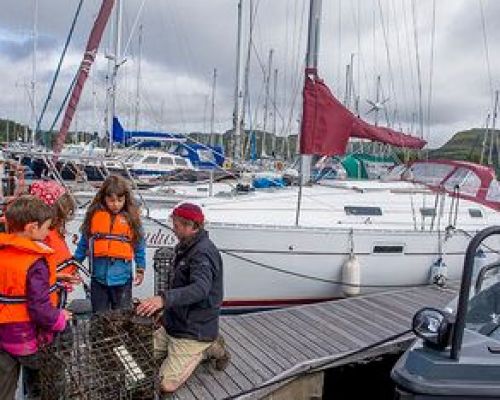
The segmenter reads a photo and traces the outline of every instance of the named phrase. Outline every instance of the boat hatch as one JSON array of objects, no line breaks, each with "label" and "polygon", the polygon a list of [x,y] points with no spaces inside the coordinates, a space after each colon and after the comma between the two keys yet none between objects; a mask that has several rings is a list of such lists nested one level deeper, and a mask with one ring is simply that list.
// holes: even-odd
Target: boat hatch
[{"label": "boat hatch", "polygon": [[344,209],[346,215],[370,216],[380,216],[382,215],[382,211],[380,207],[360,206],[345,206]]},{"label": "boat hatch", "polygon": [[403,253],[404,247],[403,245],[387,245],[377,244],[373,246],[373,251],[371,251],[375,254],[399,254]]},{"label": "boat hatch", "polygon": [[483,216],[482,211],[479,209],[468,209],[470,217],[475,218],[482,218]]},{"label": "boat hatch", "polygon": [[423,217],[432,217],[436,216],[436,212],[435,208],[426,207],[422,207],[421,209],[420,207],[420,212]]}]

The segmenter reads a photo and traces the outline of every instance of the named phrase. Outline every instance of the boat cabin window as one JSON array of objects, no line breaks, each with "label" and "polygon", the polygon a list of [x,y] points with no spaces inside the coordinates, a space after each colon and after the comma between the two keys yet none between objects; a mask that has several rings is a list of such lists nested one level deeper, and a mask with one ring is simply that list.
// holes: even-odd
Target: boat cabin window
[{"label": "boat cabin window", "polygon": [[126,162],[136,162],[141,160],[143,156],[139,154],[132,154],[126,158]]},{"label": "boat cabin window", "polygon": [[156,164],[158,161],[158,157],[151,156],[147,156],[143,161],[143,163],[148,164]]},{"label": "boat cabin window", "polygon": [[170,157],[161,157],[160,162],[160,164],[165,165],[173,165],[174,163],[172,158]]},{"label": "boat cabin window", "polygon": [[482,218],[483,216],[482,211],[479,209],[468,209],[470,217],[475,218]]},{"label": "boat cabin window", "polygon": [[183,166],[187,166],[188,164],[186,160],[182,158],[176,158],[175,161],[176,165]]},{"label": "boat cabin window", "polygon": [[344,208],[346,215],[350,215],[371,216],[378,216],[382,215],[382,211],[380,207],[358,206],[345,206]]},{"label": "boat cabin window", "polygon": [[481,185],[480,179],[474,171],[464,168],[458,168],[446,181],[444,184],[445,189],[452,192],[457,185],[461,194],[466,194],[472,196],[476,196],[477,192]]},{"label": "boat cabin window", "polygon": [[372,252],[377,254],[399,254],[403,253],[404,246],[402,245],[375,245]]},{"label": "boat cabin window", "polygon": [[500,185],[498,181],[494,180],[492,180],[488,189],[486,196],[486,200],[489,201],[496,202],[500,202]]},{"label": "boat cabin window", "polygon": [[214,155],[212,151],[208,149],[200,149],[197,151],[200,162],[213,163],[214,165],[216,161]]},{"label": "boat cabin window", "polygon": [[389,169],[386,174],[382,175],[381,178],[382,181],[389,181],[400,180],[402,176],[406,169],[406,165],[397,165]]},{"label": "boat cabin window", "polygon": [[420,208],[420,212],[422,216],[427,217],[433,217],[436,215],[436,211],[435,208]]},{"label": "boat cabin window", "polygon": [[455,167],[451,165],[434,163],[415,163],[404,173],[409,175],[411,180],[432,186],[436,186],[440,184],[451,172]]}]

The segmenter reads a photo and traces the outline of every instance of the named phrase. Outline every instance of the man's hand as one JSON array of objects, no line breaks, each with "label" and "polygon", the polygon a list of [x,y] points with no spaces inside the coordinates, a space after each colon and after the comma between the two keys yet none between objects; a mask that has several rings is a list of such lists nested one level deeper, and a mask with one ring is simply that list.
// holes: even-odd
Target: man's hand
[{"label": "man's hand", "polygon": [[137,307],[136,309],[136,313],[141,316],[146,316],[148,317],[154,315],[158,311],[164,308],[165,304],[164,305],[164,300],[162,296],[155,296],[149,298],[143,299]]},{"label": "man's hand", "polygon": [[141,285],[144,279],[144,269],[137,269],[136,272],[134,280],[134,286],[138,286]]}]

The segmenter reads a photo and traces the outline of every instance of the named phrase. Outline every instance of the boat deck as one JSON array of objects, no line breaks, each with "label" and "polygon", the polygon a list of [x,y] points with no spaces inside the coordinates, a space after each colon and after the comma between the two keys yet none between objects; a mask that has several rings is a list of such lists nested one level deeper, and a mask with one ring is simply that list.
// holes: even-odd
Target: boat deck
[{"label": "boat deck", "polygon": [[[431,286],[394,290],[377,294],[259,313],[222,317],[221,330],[232,356],[231,362],[224,371],[217,371],[207,364],[200,365],[188,382],[172,396],[166,398],[187,400],[198,399],[226,399],[244,396],[248,398],[262,398],[283,385],[308,372],[320,371],[333,366],[357,361],[400,350],[407,346],[413,337],[411,332],[390,341],[393,336],[409,330],[414,312],[425,306],[442,307],[456,296],[458,285],[452,285],[446,289]],[[260,389],[261,385],[271,385]]]}]

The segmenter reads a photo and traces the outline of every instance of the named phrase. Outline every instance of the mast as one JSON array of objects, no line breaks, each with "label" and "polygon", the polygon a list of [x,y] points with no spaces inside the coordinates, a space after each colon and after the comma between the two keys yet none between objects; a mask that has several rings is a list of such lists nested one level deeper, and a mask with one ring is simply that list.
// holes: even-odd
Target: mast
[{"label": "mast", "polygon": [[114,43],[113,54],[110,59],[112,63],[112,69],[110,87],[110,103],[108,119],[108,146],[107,151],[112,154],[113,150],[113,118],[116,113],[116,101],[117,75],[118,69],[121,64],[121,47],[122,25],[122,7],[123,5],[122,0],[116,0],[114,22],[115,23],[114,30]]},{"label": "mast", "polygon": [[63,147],[68,132],[84,86],[90,72],[91,67],[95,59],[102,36],[104,30],[113,8],[114,0],[102,0],[101,8],[97,16],[90,34],[88,40],[85,52],[79,69],[75,78],[75,82],[69,99],[67,103],[66,109],[60,129],[55,141],[53,149],[54,153],[54,158],[57,158]]},{"label": "mast", "polygon": [[136,81],[136,89],[135,110],[135,114],[134,125],[135,131],[139,131],[138,130],[140,111],[140,92],[141,70],[142,53],[143,27],[142,23],[139,27],[138,48],[138,63]]},{"label": "mast", "polygon": [[379,111],[380,97],[381,79],[380,75],[377,76],[376,89],[376,98],[375,103],[377,106],[374,111],[375,111],[375,118],[374,125],[377,126],[378,126],[378,117]]},{"label": "mast", "polygon": [[261,153],[261,157],[266,155],[266,133],[268,113],[269,97],[269,91],[271,78],[272,64],[273,53],[273,49],[270,49],[269,53],[268,66],[268,70],[266,76],[266,88],[265,97],[264,114],[263,127],[262,138]]},{"label": "mast", "polygon": [[272,149],[272,153],[273,151],[275,155],[276,154],[277,126],[277,107],[276,103],[277,99],[277,89],[278,73],[278,69],[274,69],[274,78],[273,99],[273,126],[272,130],[273,132]]},{"label": "mast", "polygon": [[33,47],[32,70],[31,92],[32,100],[32,111],[31,120],[32,128],[31,143],[33,147],[36,142],[36,132],[37,118],[36,114],[37,112],[36,107],[37,101],[36,90],[37,68],[37,50],[38,28],[38,0],[34,0],[34,9],[33,32]]},{"label": "mast", "polygon": [[230,141],[228,148],[229,155],[232,155],[233,159],[240,159],[241,139],[241,108],[240,95],[241,97],[240,88],[240,72],[241,50],[242,20],[242,0],[239,0],[238,5],[238,17],[237,38],[236,61],[236,71],[235,86],[234,99],[233,122],[233,140]]},{"label": "mast", "polygon": [[[322,5],[322,0],[310,0],[310,12],[308,26],[308,37],[306,59],[306,68],[317,68],[318,64],[318,57],[320,34],[321,11]],[[310,177],[312,157],[311,155],[301,155],[302,183],[309,181]]]},{"label": "mast", "polygon": [[[312,68],[316,69],[318,65],[318,57],[320,33],[321,12],[322,4],[322,0],[310,0],[310,9],[308,27],[308,37],[306,59],[306,68]],[[309,182],[311,173],[311,169],[312,155],[300,155],[300,182],[296,214],[296,225],[298,225],[300,213],[303,184]]]},{"label": "mast", "polygon": [[495,143],[495,139],[496,135],[495,131],[497,114],[498,110],[498,100],[499,92],[497,89],[495,92],[495,98],[493,111],[492,124],[492,128],[490,138],[490,145],[488,159],[488,165],[492,165],[492,159],[493,147]]},{"label": "mast", "polygon": [[[249,34],[247,51],[247,55],[245,65],[244,85],[243,94],[243,109],[241,115],[241,128],[243,131],[244,124],[245,112],[245,108],[249,100],[249,80],[251,57],[251,53],[253,36],[254,18],[254,1],[250,0],[249,22]],[[241,145],[238,149],[239,154],[241,154]],[[248,140],[250,139],[248,136]]]},{"label": "mast", "polygon": [[216,145],[215,134],[214,124],[215,120],[215,102],[216,86],[217,74],[217,70],[218,69],[214,68],[213,75],[212,89],[211,104],[211,111],[210,132],[210,143],[212,145]]},{"label": "mast", "polygon": [[480,164],[483,164],[484,155],[489,131],[490,113],[488,112],[486,120],[485,133],[484,133],[482,145],[480,159]]}]

